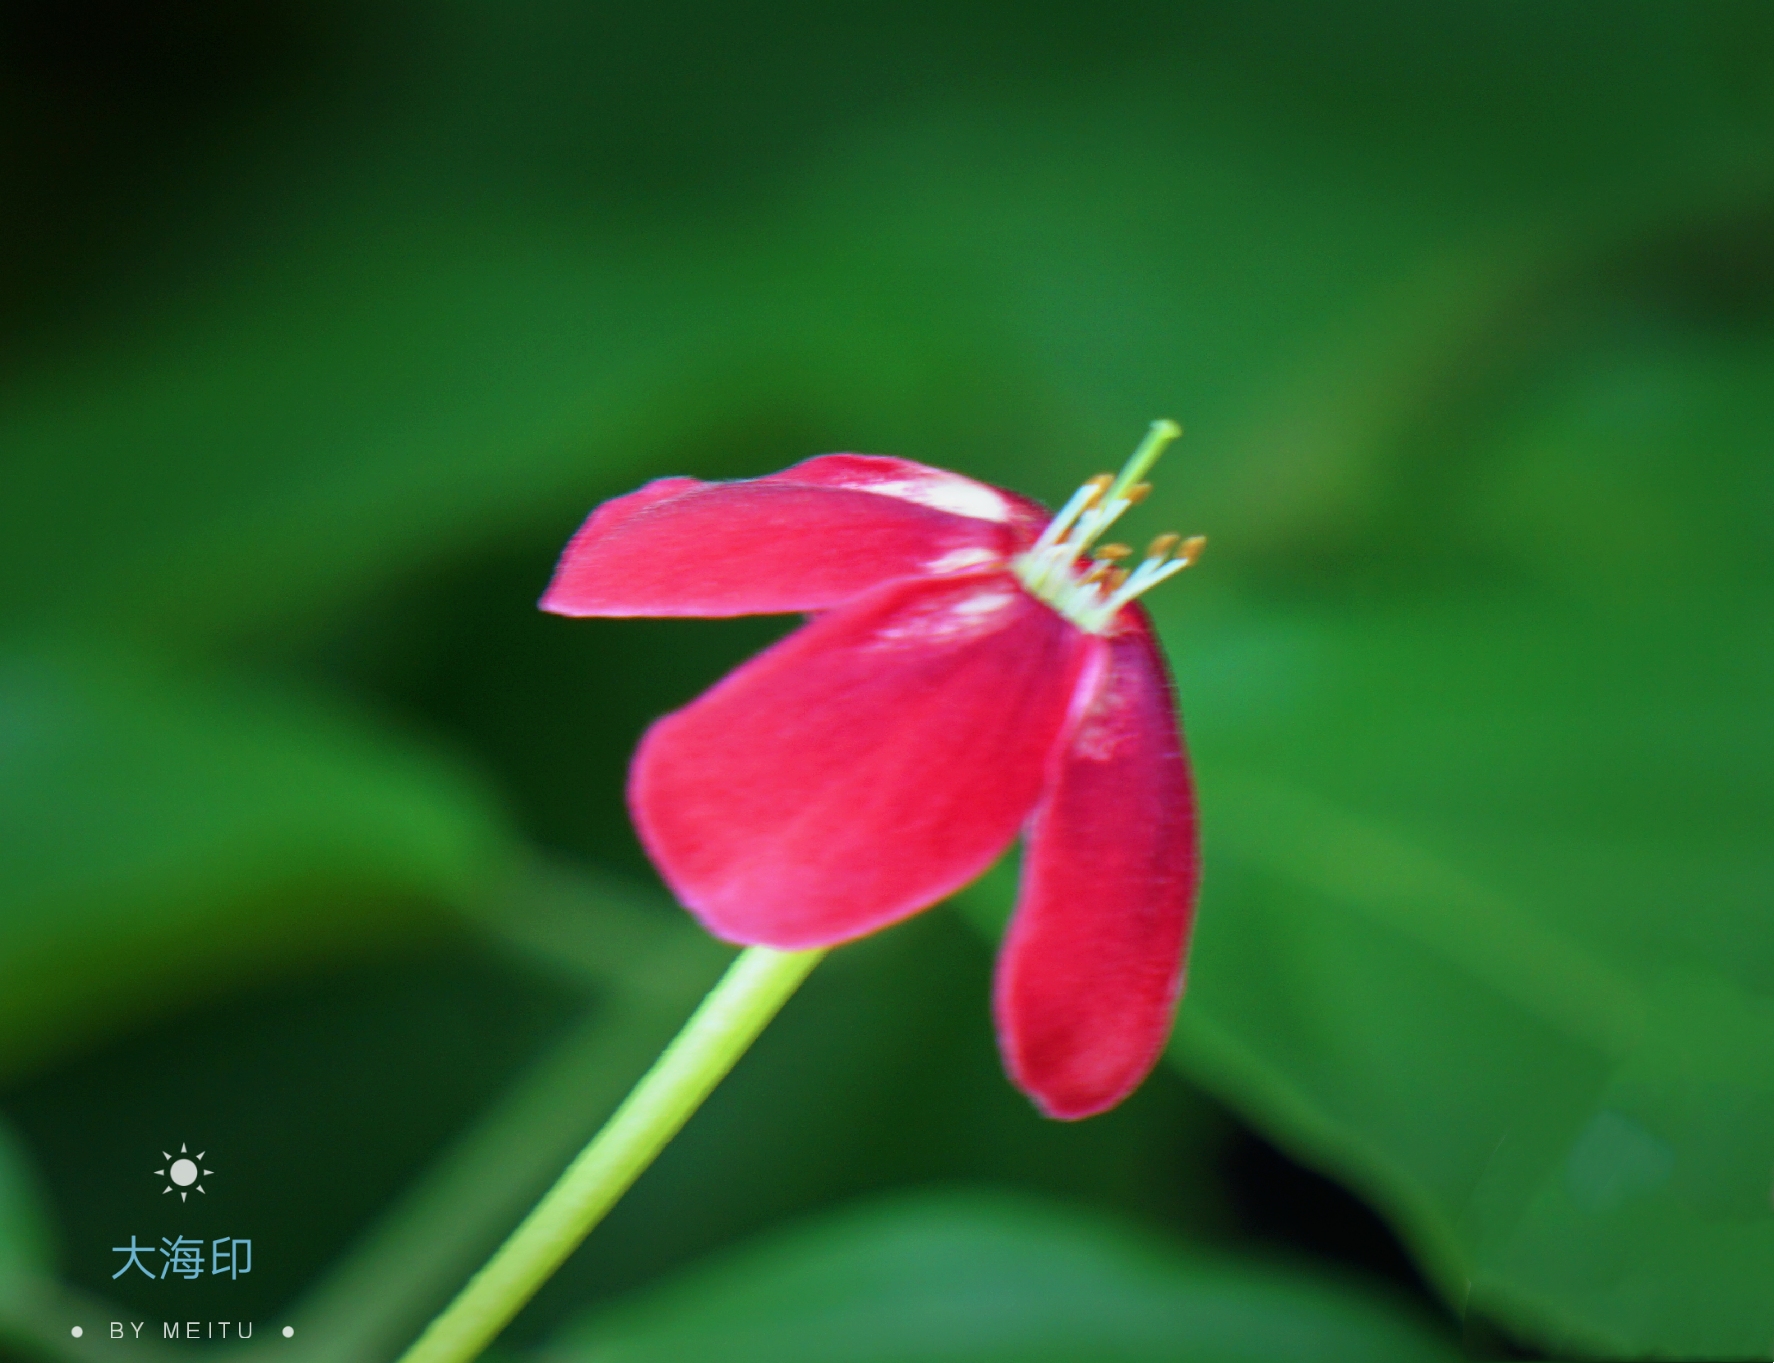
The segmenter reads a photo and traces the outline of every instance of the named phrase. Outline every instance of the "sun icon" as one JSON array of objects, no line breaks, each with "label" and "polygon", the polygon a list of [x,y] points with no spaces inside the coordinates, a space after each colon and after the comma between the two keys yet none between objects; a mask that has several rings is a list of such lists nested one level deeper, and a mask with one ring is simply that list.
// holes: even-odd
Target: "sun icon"
[{"label": "sun icon", "polygon": [[195,1192],[204,1193],[205,1189],[198,1181],[199,1177],[211,1176],[214,1171],[201,1167],[205,1152],[199,1151],[194,1159],[188,1155],[188,1146],[182,1143],[180,1153],[176,1158],[168,1152],[163,1152],[163,1159],[169,1161],[167,1167],[154,1172],[159,1176],[170,1179],[162,1194],[174,1192],[175,1185],[183,1202],[195,1184]]}]

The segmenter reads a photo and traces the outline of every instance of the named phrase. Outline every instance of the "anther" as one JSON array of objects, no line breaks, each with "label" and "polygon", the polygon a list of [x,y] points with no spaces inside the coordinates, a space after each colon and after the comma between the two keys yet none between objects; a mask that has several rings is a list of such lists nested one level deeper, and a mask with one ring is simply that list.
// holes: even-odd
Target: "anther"
[{"label": "anther", "polygon": [[1085,506],[1095,505],[1112,484],[1114,480],[1112,475],[1105,473],[1097,475],[1086,481],[1084,485],[1089,491]]},{"label": "anther", "polygon": [[1104,584],[1106,591],[1111,594],[1119,590],[1126,582],[1130,575],[1129,570],[1122,568],[1114,568],[1107,573]]},{"label": "anther", "polygon": [[1147,482],[1138,482],[1127,488],[1122,495],[1130,505],[1136,505],[1143,501],[1150,493],[1153,486]]},{"label": "anther", "polygon": [[1093,552],[1095,557],[1100,560],[1117,560],[1130,557],[1133,551],[1128,545],[1117,543],[1111,543],[1096,547]]},{"label": "anther", "polygon": [[1148,546],[1145,555],[1147,559],[1160,561],[1168,557],[1172,549],[1178,543],[1179,537],[1176,533],[1166,533],[1155,537]]},{"label": "anther", "polygon": [[1183,542],[1175,558],[1186,566],[1197,562],[1205,548],[1207,541],[1206,536],[1193,536]]}]

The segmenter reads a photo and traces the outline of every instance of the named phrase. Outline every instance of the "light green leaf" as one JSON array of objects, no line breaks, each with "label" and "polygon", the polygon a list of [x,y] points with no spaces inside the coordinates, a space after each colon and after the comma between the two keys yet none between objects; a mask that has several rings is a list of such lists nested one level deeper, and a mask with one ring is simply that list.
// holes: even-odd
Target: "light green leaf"
[{"label": "light green leaf", "polygon": [[596,1359],[606,1363],[704,1363],[911,1363],[915,1360],[965,1360],[969,1363],[1130,1363],[1298,1360],[1422,1361],[1456,1358],[1458,1351],[1410,1312],[1357,1285],[1274,1264],[1173,1246],[1097,1218],[1019,1199],[973,1193],[942,1193],[849,1211],[742,1247],[569,1330],[544,1356],[560,1363]]},{"label": "light green leaf", "polygon": [[1760,1356],[1774,1337],[1774,1130],[1773,989],[1774,793],[1774,651],[1767,645],[1767,449],[1774,352],[1754,337],[1681,344],[1602,328],[1595,342],[1501,405],[1444,488],[1453,504],[1420,508],[1461,538],[1465,581],[1433,574],[1390,594],[1334,576],[1289,606],[1218,588],[1160,598],[1198,766],[1207,856],[1204,897],[1174,1057],[1302,1158],[1352,1183],[1391,1216],[1453,1307],[1497,1320],[1517,1336],[1610,1355]]},{"label": "light green leaf", "polygon": [[13,1068],[149,1005],[284,961],[411,930],[442,909],[468,906],[501,871],[508,854],[501,818],[473,781],[450,764],[373,733],[347,715],[296,696],[160,670],[118,651],[15,649],[0,658],[0,932],[0,1066]]}]

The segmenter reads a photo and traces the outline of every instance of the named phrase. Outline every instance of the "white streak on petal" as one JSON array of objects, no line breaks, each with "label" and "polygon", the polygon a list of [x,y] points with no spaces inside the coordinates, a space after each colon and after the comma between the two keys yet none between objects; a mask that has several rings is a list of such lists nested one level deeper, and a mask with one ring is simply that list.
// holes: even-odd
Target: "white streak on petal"
[{"label": "white streak on petal", "polygon": [[996,563],[1002,556],[990,549],[976,546],[956,549],[928,562],[924,565],[926,571],[932,574],[950,573],[969,568]]},{"label": "white streak on petal", "polygon": [[1000,523],[1011,520],[1011,508],[1008,502],[989,486],[964,477],[927,477],[866,483],[862,489],[876,494],[895,497],[954,514]]},{"label": "white streak on petal", "polygon": [[951,612],[956,616],[963,618],[992,614],[1004,609],[1016,600],[1015,593],[1007,590],[992,590],[975,595],[955,604]]},{"label": "white streak on petal", "polygon": [[934,641],[951,641],[961,638],[989,634],[1004,626],[999,617],[1019,604],[1020,591],[991,586],[960,600],[942,599],[930,606],[906,611],[893,625],[877,631],[872,642],[875,647],[897,648],[909,645],[926,645]]}]

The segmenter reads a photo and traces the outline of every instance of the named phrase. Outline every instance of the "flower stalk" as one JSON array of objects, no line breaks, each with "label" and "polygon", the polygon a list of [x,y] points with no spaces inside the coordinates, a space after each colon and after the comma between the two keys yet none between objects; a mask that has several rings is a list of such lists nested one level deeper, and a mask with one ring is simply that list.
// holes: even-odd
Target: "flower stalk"
[{"label": "flower stalk", "polygon": [[497,1336],[659,1154],[753,1042],[825,953],[821,950],[785,952],[753,946],[741,954],[627,1098],[508,1239],[402,1357],[399,1363],[469,1363]]}]

